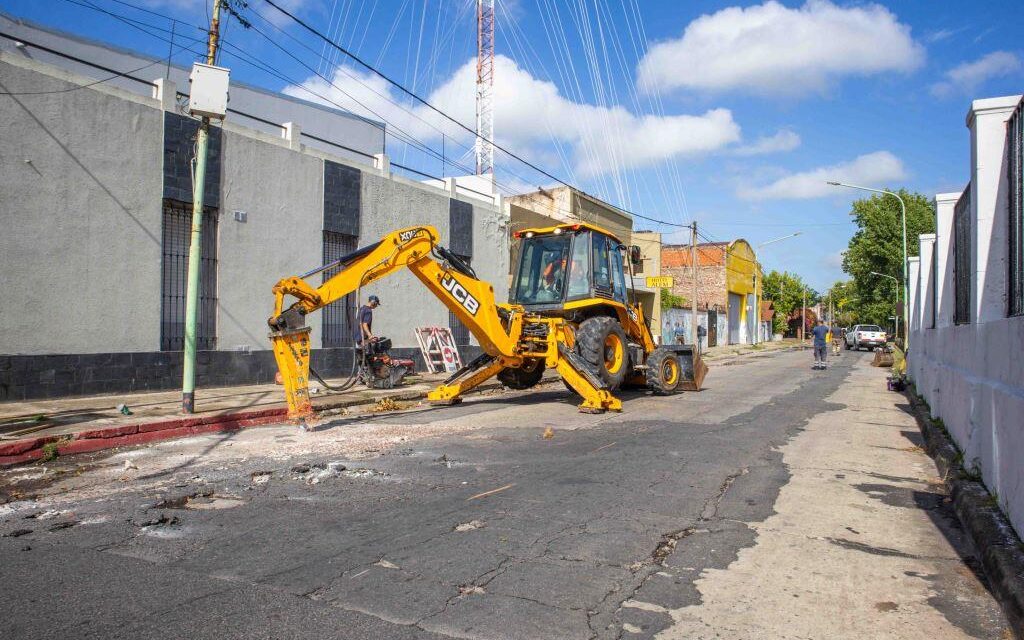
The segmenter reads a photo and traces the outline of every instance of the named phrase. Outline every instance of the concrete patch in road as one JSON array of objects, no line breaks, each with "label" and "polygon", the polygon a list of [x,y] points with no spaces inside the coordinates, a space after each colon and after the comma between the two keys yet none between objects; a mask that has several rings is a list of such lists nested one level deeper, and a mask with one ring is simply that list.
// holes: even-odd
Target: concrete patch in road
[{"label": "concrete patch in road", "polygon": [[588,627],[586,611],[559,608],[529,599],[487,593],[482,595],[470,595],[456,599],[441,612],[420,622],[422,628],[449,636],[479,640],[492,640],[496,638],[526,638],[540,640],[582,640],[591,638],[592,634]]}]

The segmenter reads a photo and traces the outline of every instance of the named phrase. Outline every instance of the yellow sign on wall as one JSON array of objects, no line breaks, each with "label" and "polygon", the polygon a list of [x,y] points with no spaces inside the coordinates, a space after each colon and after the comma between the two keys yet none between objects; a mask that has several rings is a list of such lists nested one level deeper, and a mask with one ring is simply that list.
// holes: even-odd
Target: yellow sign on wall
[{"label": "yellow sign on wall", "polygon": [[671,276],[648,276],[646,279],[646,286],[649,288],[672,288],[674,285],[674,278]]}]

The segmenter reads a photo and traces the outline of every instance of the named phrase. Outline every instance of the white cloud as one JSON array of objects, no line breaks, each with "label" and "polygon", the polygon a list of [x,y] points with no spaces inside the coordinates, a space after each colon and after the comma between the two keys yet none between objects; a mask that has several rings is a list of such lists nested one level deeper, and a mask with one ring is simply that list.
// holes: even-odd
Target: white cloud
[{"label": "white cloud", "polygon": [[[553,83],[536,79],[507,56],[496,56],[495,129],[498,143],[518,151],[529,151],[549,146],[553,140],[565,146],[577,173],[582,176],[592,176],[630,167],[641,167],[667,158],[710,153],[740,140],[740,128],[728,109],[712,109],[697,115],[665,115],[635,114],[620,106],[605,107],[575,102],[564,97]],[[438,140],[441,130],[446,135],[470,143],[472,136],[425,107],[410,105],[407,111],[389,102],[387,98],[404,103],[381,78],[339,67],[332,78],[336,88],[316,76],[305,81],[305,85],[355,113],[386,121],[425,141]],[[456,70],[452,77],[427,97],[429,102],[471,128],[475,120],[475,61],[471,60]],[[287,87],[285,93],[309,100],[325,102],[299,87]]]},{"label": "white cloud", "polygon": [[825,267],[832,268],[841,268],[843,263],[845,252],[843,249],[826,255],[822,259],[822,263]]},{"label": "white cloud", "polygon": [[902,180],[906,175],[902,162],[889,151],[880,151],[859,156],[852,161],[792,174],[760,187],[741,187],[737,193],[741,198],[753,200],[784,199],[808,199],[822,197],[836,193],[837,187],[826,184],[827,181],[837,181],[858,184],[865,186],[876,186],[889,181]]},{"label": "white cloud", "polygon": [[1021,60],[1016,54],[1006,51],[996,51],[986,55],[976,61],[963,63],[946,72],[944,81],[932,85],[931,92],[938,97],[945,97],[957,94],[969,94],[974,92],[986,81],[992,78],[1010,75],[1021,72],[1022,66]]},{"label": "white cloud", "polygon": [[801,143],[801,139],[799,135],[792,131],[783,129],[771,136],[764,136],[760,137],[752,143],[734,148],[733,153],[740,156],[750,156],[767,154],[790,151],[799,147]]},{"label": "white cloud", "polygon": [[699,17],[688,25],[681,37],[653,45],[640,63],[638,69],[638,85],[649,90],[687,89],[716,92],[733,90],[764,95],[799,95],[824,89],[840,76],[912,71],[924,63],[925,49],[911,37],[909,26],[903,25],[887,8],[874,4],[840,7],[826,0],[809,0],[800,8],[789,8],[773,0],[750,8],[732,7]]},{"label": "white cloud", "polygon": [[955,29],[940,29],[926,33],[925,40],[929,43],[937,43],[946,40],[959,33],[965,31],[968,27],[962,27]]}]

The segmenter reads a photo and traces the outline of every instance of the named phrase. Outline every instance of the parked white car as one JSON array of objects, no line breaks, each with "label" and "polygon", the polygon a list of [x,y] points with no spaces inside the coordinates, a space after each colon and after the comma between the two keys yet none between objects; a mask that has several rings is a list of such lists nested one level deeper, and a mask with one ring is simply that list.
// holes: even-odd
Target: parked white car
[{"label": "parked white car", "polygon": [[878,325],[855,325],[845,336],[845,346],[847,350],[866,348],[870,349],[885,345],[887,341],[887,335]]}]

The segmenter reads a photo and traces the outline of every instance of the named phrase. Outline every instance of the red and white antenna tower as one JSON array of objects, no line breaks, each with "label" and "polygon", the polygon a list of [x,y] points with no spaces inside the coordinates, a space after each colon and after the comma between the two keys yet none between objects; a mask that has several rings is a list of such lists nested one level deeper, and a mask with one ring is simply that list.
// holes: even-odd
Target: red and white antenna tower
[{"label": "red and white antenna tower", "polygon": [[493,174],[494,168],[493,133],[493,96],[494,62],[495,0],[477,0],[478,18],[478,49],[476,99],[476,133],[475,150],[477,175]]}]

